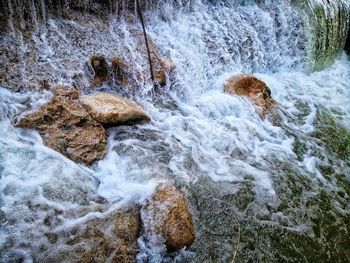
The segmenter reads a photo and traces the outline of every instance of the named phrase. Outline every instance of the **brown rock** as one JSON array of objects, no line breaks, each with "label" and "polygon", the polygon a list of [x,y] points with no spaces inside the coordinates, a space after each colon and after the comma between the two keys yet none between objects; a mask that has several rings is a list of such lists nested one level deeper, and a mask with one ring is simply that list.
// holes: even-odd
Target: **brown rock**
[{"label": "brown rock", "polygon": [[90,63],[95,73],[93,83],[96,86],[101,86],[103,82],[107,81],[109,79],[108,68],[108,64],[106,60],[103,56],[97,55],[91,56]]},{"label": "brown rock", "polygon": [[158,61],[158,64],[156,64],[156,69],[157,69],[154,74],[155,78],[161,86],[165,86],[167,84],[168,76],[172,74],[174,72],[175,68],[175,66],[170,58],[166,57]]},{"label": "brown rock", "polygon": [[116,84],[121,86],[131,88],[130,85],[130,75],[132,75],[128,72],[130,71],[129,67],[121,58],[117,57],[113,57],[112,60],[112,74],[113,78],[116,82]]},{"label": "brown rock", "polygon": [[24,116],[18,123],[18,127],[37,129],[40,133],[45,144],[49,147],[61,153],[72,160],[90,165],[95,161],[102,159],[106,153],[106,139],[105,130],[101,124],[94,120],[82,105],[78,98],[79,95],[77,89],[60,86],[54,89],[54,96],[49,102],[45,104],[37,111]]},{"label": "brown rock", "polygon": [[63,10],[61,14],[63,18],[70,20],[77,20],[77,16],[71,12],[70,12],[67,10]]},{"label": "brown rock", "polygon": [[195,236],[195,231],[190,213],[188,209],[183,195],[174,185],[168,184],[162,184],[157,187],[155,192],[142,209],[142,217],[144,228],[146,235],[150,235],[155,234],[159,236],[163,239],[166,245],[169,250],[178,250],[190,245],[194,242]]},{"label": "brown rock", "polygon": [[237,74],[230,78],[227,82],[224,89],[226,93],[233,94],[247,97],[254,105],[257,112],[262,119],[276,106],[276,102],[271,96],[271,92],[267,85],[262,81],[253,76],[244,74]]},{"label": "brown rock", "polygon": [[95,94],[87,96],[83,96],[81,100],[84,106],[94,119],[102,123],[107,124],[126,124],[133,123],[150,120],[150,117],[142,111],[142,109],[135,103],[112,93],[100,92]]},{"label": "brown rock", "polygon": [[166,72],[162,69],[155,71],[154,74],[155,79],[159,84],[161,86],[165,86],[167,82],[167,76]]},{"label": "brown rock", "polygon": [[[108,62],[102,55],[95,55],[91,57],[90,64],[94,71],[94,76],[92,84],[94,86],[100,86],[107,81],[114,81],[114,84],[128,89],[133,92],[140,84],[150,77],[148,57],[144,37],[143,32],[138,30],[132,30],[131,33],[135,43],[135,48],[141,55],[145,64],[143,68],[145,70],[141,70],[135,65],[126,63],[121,57],[113,57],[111,60],[111,67]],[[171,59],[166,57],[161,59],[155,42],[148,36],[150,51],[150,55],[155,79],[161,87],[167,85],[168,76],[174,71],[175,67]]]}]

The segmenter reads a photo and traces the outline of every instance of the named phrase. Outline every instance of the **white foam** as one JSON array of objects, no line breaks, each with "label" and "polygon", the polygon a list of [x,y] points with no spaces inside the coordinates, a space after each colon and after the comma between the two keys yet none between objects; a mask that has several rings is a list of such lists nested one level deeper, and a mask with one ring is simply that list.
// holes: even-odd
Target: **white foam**
[{"label": "white foam", "polygon": [[[324,107],[332,112],[333,117],[350,129],[350,63],[345,55],[331,67],[323,71],[309,75],[301,72],[304,55],[303,46],[298,45],[305,40],[297,12],[286,3],[280,3],[265,11],[254,4],[242,7],[208,5],[199,1],[195,5],[196,13],[188,10],[176,12],[166,21],[154,11],[146,12],[147,29],[160,50],[161,55],[170,55],[176,67],[176,80],[161,96],[164,103],[159,103],[156,98],[149,96],[150,84],[146,86],[140,97],[136,97],[153,120],[149,123],[132,127],[122,126],[108,130],[108,155],[91,168],[75,164],[60,154],[44,146],[38,133],[13,127],[12,120],[27,109],[26,102],[35,110],[51,97],[51,92],[19,94],[0,88],[0,171],[1,209],[13,218],[20,219],[15,225],[1,230],[0,245],[4,245],[8,237],[13,236],[20,241],[24,231],[29,236],[28,240],[39,240],[47,229],[40,221],[46,212],[37,214],[28,208],[27,201],[55,209],[66,210],[79,208],[87,192],[97,193],[113,204],[106,212],[89,212],[80,217],[67,218],[60,216],[62,220],[57,229],[63,230],[87,222],[93,218],[100,218],[129,202],[144,202],[161,180],[174,179],[183,183],[195,182],[199,177],[209,177],[212,181],[234,183],[251,182],[259,199],[253,202],[265,202],[264,196],[275,198],[276,192],[275,186],[285,174],[275,174],[270,164],[278,161],[289,162],[307,175],[312,175],[323,183],[333,184],[325,179],[316,166],[321,161],[310,149],[318,145],[307,137],[315,129],[314,122],[318,106]],[[53,80],[57,83],[70,83],[75,74],[81,73],[75,66],[82,66],[92,54],[102,53],[109,57],[120,53],[119,45],[128,47],[128,58],[139,70],[148,67],[143,55],[134,48],[135,44],[130,36],[130,29],[141,29],[136,25],[113,19],[108,26],[99,21],[84,17],[73,21],[50,19],[44,33],[34,38],[38,55],[46,60],[48,67],[42,69],[55,72]],[[279,105],[282,122],[278,127],[267,120],[261,120],[251,103],[242,97],[225,94],[223,88],[225,81],[232,75],[240,72],[253,74],[267,83]],[[302,160],[298,160],[293,148],[295,141],[289,131],[305,136],[301,138],[308,149]],[[74,38],[84,40],[81,49],[75,46]],[[153,260],[161,258],[158,250],[153,250]],[[22,55],[29,51],[21,41]],[[30,260],[29,249],[22,252]],[[26,222],[26,218],[37,217],[33,222]],[[92,177],[96,177],[100,181],[99,187]],[[47,189],[58,190],[47,195]],[[142,247],[140,258],[147,248]],[[30,72],[30,62],[25,68]],[[281,26],[275,23],[276,18]]]}]

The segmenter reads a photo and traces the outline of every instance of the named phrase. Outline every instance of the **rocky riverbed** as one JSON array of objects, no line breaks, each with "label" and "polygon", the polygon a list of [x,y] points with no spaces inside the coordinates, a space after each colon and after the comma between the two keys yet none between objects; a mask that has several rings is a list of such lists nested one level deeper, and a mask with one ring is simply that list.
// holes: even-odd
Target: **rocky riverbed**
[{"label": "rocky riverbed", "polygon": [[141,1],[145,20],[155,81],[151,80],[149,63],[141,25],[133,1],[0,1],[0,262],[296,262],[349,262],[350,204],[350,61],[343,49],[348,50],[347,33],[349,29],[350,7],[347,1],[220,1]]}]

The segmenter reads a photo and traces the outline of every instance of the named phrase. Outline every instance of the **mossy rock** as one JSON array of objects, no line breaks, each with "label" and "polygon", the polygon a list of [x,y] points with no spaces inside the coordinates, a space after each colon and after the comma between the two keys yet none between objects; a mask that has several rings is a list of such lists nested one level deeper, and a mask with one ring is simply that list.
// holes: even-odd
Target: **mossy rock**
[{"label": "mossy rock", "polygon": [[335,155],[339,158],[346,161],[350,160],[350,131],[336,120],[331,114],[322,109],[318,109],[314,125],[316,127],[316,131],[312,133],[312,136],[322,141],[327,151],[331,155]]}]

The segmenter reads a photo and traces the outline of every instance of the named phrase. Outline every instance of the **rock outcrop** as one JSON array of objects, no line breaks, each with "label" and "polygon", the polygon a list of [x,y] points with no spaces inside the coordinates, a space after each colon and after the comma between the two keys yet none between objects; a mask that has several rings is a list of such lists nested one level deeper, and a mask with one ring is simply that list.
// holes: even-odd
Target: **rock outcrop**
[{"label": "rock outcrop", "polygon": [[77,89],[61,86],[54,88],[54,95],[52,99],[41,107],[38,111],[28,114],[21,119],[18,124],[19,127],[35,129],[39,131],[45,144],[49,147],[63,154],[71,160],[89,165],[98,160],[102,159],[106,153],[106,146],[107,142],[106,137],[105,130],[101,124],[92,118],[80,102]]},{"label": "rock outcrop", "polygon": [[275,107],[277,103],[275,101],[271,96],[271,92],[267,85],[262,81],[251,75],[241,74],[237,74],[228,79],[224,89],[228,93],[247,97],[254,105],[257,112],[261,118],[265,118],[266,115],[271,112],[271,110]]},{"label": "rock outcrop", "polygon": [[166,247],[170,250],[179,250],[192,244],[195,238],[195,231],[190,213],[186,204],[186,202],[182,192],[177,189],[174,185],[168,183],[166,184],[162,184],[157,187],[155,192],[148,200],[142,209],[141,215],[145,234],[148,236],[156,235],[160,241],[165,243]]},{"label": "rock outcrop", "polygon": [[104,124],[113,125],[127,124],[136,123],[142,121],[147,121],[151,118],[145,113],[142,110],[137,104],[124,98],[114,94],[104,92],[100,92],[95,94],[81,97],[82,103],[88,112],[92,115],[94,119]]}]

